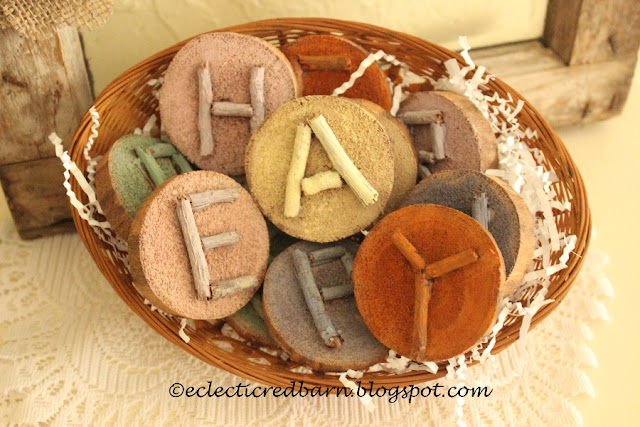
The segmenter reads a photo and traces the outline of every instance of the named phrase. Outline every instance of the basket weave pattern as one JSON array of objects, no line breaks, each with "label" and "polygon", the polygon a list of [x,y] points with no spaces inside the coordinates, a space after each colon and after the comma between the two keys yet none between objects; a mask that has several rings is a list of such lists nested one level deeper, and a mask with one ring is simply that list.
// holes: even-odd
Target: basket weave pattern
[{"label": "basket weave pattern", "polygon": [[[298,373],[290,370],[297,365],[266,354],[245,344],[224,336],[219,330],[208,328],[186,331],[192,340],[187,344],[178,335],[179,319],[165,318],[156,311],[151,311],[134,287],[126,268],[109,253],[114,250],[101,240],[87,223],[72,209],[74,221],[79,234],[97,265],[114,289],[133,311],[165,338],[206,362],[240,376],[269,385],[287,387],[293,381],[304,381],[309,386],[341,386],[337,376],[314,373]],[[327,19],[300,18],[260,21],[218,30],[242,33],[262,38],[278,46],[309,34],[334,34],[352,40],[371,52],[382,50],[395,56],[417,74],[439,79],[445,72],[442,62],[454,58],[463,66],[464,62],[460,55],[416,37],[367,24]],[[546,160],[545,168],[554,170],[560,181],[554,187],[560,201],[571,201],[571,210],[563,212],[555,217],[558,231],[577,236],[576,246],[566,268],[552,276],[547,299],[554,299],[553,303],[544,306],[533,316],[532,327],[548,315],[566,295],[580,270],[590,239],[591,221],[583,180],[558,135],[527,101],[518,116],[521,125],[537,132],[539,138],[525,141],[544,152]],[[158,103],[147,81],[161,77],[175,54],[188,39],[159,53],[125,71],[100,94],[94,104],[100,115],[100,132],[91,151],[92,156],[103,155],[120,136],[131,133],[136,127],[142,127],[150,116],[157,112]],[[436,375],[423,371],[411,371],[401,374],[381,372],[364,374],[362,382],[375,381],[375,387],[394,387],[420,383],[441,377],[447,374],[443,364]],[[87,112],[73,139],[69,151],[72,160],[85,172],[87,165],[83,152],[91,131],[91,117]],[[496,354],[517,340],[521,323],[520,317],[507,320],[491,353]],[[515,103],[523,97],[497,78],[486,83],[487,93],[497,92],[504,99],[511,95]],[[72,189],[78,195],[83,194],[78,183],[72,180]],[[270,364],[256,363],[249,358],[265,358]],[[551,261],[556,261],[560,254],[555,254]]]}]

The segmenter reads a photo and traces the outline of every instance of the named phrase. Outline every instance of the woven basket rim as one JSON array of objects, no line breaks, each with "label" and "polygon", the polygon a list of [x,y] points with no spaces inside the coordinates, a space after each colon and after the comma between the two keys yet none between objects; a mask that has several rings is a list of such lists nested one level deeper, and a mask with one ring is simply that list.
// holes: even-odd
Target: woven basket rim
[{"label": "woven basket rim", "polygon": [[[130,308],[158,333],[191,354],[210,364],[242,377],[269,385],[278,386],[290,385],[291,377],[322,387],[342,387],[336,376],[319,373],[306,374],[292,373],[286,375],[282,369],[249,363],[236,357],[216,353],[217,358],[213,358],[200,347],[206,343],[196,335],[188,345],[177,334],[175,324],[156,314],[151,314],[147,306],[141,305],[135,289],[127,291],[117,285],[116,273],[107,267],[105,261],[107,257],[101,249],[99,240],[92,229],[72,206],[72,215],[77,231],[94,261],[116,292]],[[490,85],[511,94],[514,100],[524,100],[524,107],[518,115],[532,121],[536,121],[541,134],[539,138],[549,143],[551,151],[559,158],[578,191],[572,194],[572,204],[578,200],[581,214],[576,220],[579,226],[575,233],[578,239],[574,252],[577,256],[570,257],[566,268],[554,276],[560,283],[557,289],[546,297],[555,300],[538,310],[531,322],[532,329],[554,310],[566,295],[574,282],[584,262],[584,256],[589,246],[591,235],[591,217],[584,182],[573,160],[557,134],[535,108],[515,90],[497,77]],[[456,59],[461,66],[465,64],[463,58],[457,53],[412,35],[378,26],[359,22],[324,18],[277,18],[246,23],[203,33],[222,32],[239,32],[247,34],[253,31],[279,31],[273,28],[292,29],[303,27],[311,27],[320,32],[353,31],[364,37],[371,33],[390,36],[395,39],[401,39],[415,48],[430,49],[443,57]],[[113,97],[123,92],[132,75],[166,61],[168,56],[172,57],[179,48],[199,34],[175,44],[130,67],[113,80],[95,99],[93,106],[99,109],[111,101]],[[402,374],[380,373],[366,373],[362,380],[376,380],[375,387],[416,384],[446,376],[446,370],[440,369],[435,375],[424,371],[410,371]],[[69,150],[70,157],[84,172],[86,167],[83,154],[92,123],[91,116],[88,110],[73,137]],[[501,338],[492,350],[492,354],[497,354],[519,339],[521,319],[518,319],[514,324],[504,327],[500,333]],[[71,188],[78,195],[83,193],[77,181],[71,179]]]}]

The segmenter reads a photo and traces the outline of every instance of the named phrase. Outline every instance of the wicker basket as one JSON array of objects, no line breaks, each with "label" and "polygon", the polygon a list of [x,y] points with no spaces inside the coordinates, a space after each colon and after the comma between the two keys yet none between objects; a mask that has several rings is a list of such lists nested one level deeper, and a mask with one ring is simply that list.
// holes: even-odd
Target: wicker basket
[{"label": "wicker basket", "polygon": [[[89,225],[72,209],[77,230],[98,267],[118,294],[132,310],[160,334],[177,346],[208,363],[242,377],[269,385],[287,387],[293,381],[305,381],[308,386],[342,386],[335,375],[291,372],[294,364],[266,354],[247,345],[226,337],[218,329],[202,328],[187,331],[191,339],[187,345],[178,335],[179,320],[166,318],[149,308],[135,289],[128,271],[110,253],[114,250],[100,240]],[[309,34],[338,34],[355,42],[372,52],[381,49],[406,63],[414,72],[438,79],[444,72],[443,61],[454,58],[464,65],[462,58],[458,54],[413,36],[366,24],[328,19],[305,19],[266,20],[227,28],[218,31],[231,31],[260,37],[278,46]],[[554,187],[561,201],[571,200],[572,209],[556,217],[559,231],[578,236],[576,246],[566,268],[553,276],[547,297],[555,301],[537,312],[532,321],[532,327],[547,316],[565,296],[577,276],[590,240],[591,220],[582,178],[563,144],[549,125],[530,104],[526,103],[518,116],[520,123],[538,132],[539,138],[531,143],[543,151],[549,164],[545,166],[554,170],[561,181]],[[142,127],[151,114],[157,111],[158,104],[147,81],[162,75],[174,55],[187,41],[184,41],[161,52],[125,71],[100,94],[94,104],[100,115],[100,133],[92,149],[92,155],[104,154],[116,139],[138,127]],[[417,384],[444,376],[447,371],[442,366],[436,375],[423,371],[412,371],[402,374],[380,372],[366,374],[362,381],[375,381],[375,387]],[[91,117],[87,112],[73,139],[70,149],[70,157],[84,172],[87,164],[83,151],[91,131]],[[492,354],[501,351],[518,339],[521,318],[514,318],[500,331]],[[486,85],[505,99],[509,92],[516,102],[523,97],[497,78]],[[83,194],[77,182],[72,181],[72,189],[77,194]],[[255,358],[265,358],[269,365],[254,362]]]}]

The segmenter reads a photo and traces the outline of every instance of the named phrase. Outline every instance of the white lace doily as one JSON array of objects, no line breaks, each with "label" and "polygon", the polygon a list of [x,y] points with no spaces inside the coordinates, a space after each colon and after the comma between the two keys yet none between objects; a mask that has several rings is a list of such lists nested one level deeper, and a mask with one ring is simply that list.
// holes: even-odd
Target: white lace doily
[{"label": "white lace doily", "polygon": [[[455,398],[416,398],[411,404],[401,399],[391,405],[385,398],[374,398],[377,409],[370,414],[356,398],[334,397],[203,398],[169,397],[169,387],[176,382],[197,387],[212,381],[213,386],[231,386],[248,381],[206,364],[171,344],[151,329],[121,301],[95,266],[77,235],[60,235],[29,242],[20,240],[10,222],[0,223],[0,425],[49,423],[53,425],[200,425],[300,425],[306,423],[329,426],[339,424],[453,425],[457,419]],[[591,248],[582,272],[563,303],[529,335],[528,343],[518,342],[483,365],[472,367],[466,372],[469,384],[481,383],[495,388],[489,398],[465,398],[463,418],[468,425],[573,425],[582,422],[573,400],[578,395],[593,395],[591,384],[582,368],[597,363],[589,347],[591,321],[607,319],[607,312],[601,300],[612,294],[611,286],[599,269],[607,257]]]}]

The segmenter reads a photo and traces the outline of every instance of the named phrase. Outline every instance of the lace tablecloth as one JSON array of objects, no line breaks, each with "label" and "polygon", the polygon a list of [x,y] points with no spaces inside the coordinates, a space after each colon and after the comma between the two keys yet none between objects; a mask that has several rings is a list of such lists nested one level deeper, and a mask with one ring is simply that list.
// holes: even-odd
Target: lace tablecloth
[{"label": "lace tablecloth", "polygon": [[595,395],[583,368],[598,364],[589,347],[591,321],[608,319],[603,300],[612,293],[610,284],[599,270],[606,257],[596,250],[591,249],[580,277],[562,304],[530,334],[527,343],[520,341],[485,364],[468,368],[468,382],[479,382],[495,388],[490,397],[466,398],[460,408],[457,399],[425,398],[389,403],[386,398],[373,398],[377,408],[372,414],[356,399],[341,397],[193,398],[169,396],[169,387],[174,383],[199,386],[211,381],[214,386],[231,386],[248,381],[206,364],[176,347],[154,332],[121,301],[95,266],[77,235],[62,235],[29,242],[20,241],[10,222],[0,223],[0,425],[49,423],[53,425],[200,425],[327,425],[346,424],[451,425],[457,423],[459,410],[468,425],[573,425],[582,422],[573,402],[577,395]]}]

